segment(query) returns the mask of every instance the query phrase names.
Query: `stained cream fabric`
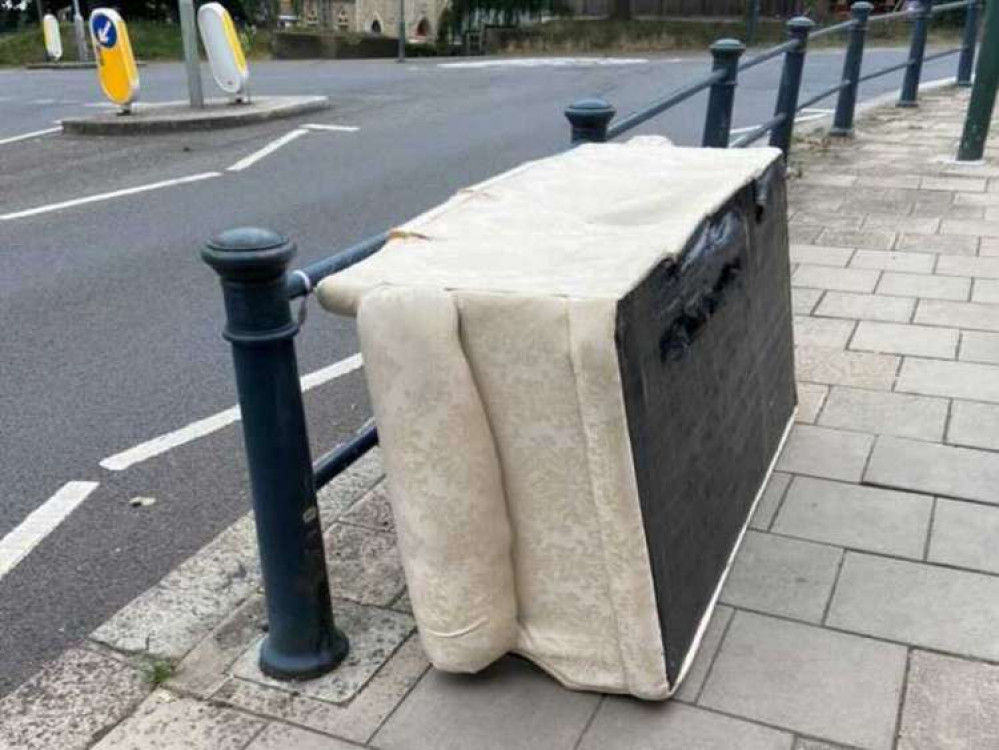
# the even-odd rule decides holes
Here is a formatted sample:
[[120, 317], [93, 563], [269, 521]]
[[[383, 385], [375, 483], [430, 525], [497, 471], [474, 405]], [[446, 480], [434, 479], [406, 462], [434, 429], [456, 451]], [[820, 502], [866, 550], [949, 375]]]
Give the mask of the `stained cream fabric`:
[[356, 313], [365, 368], [381, 438], [403, 561], [421, 639], [434, 666], [451, 671], [476, 671], [510, 650], [526, 655], [567, 686], [662, 700], [677, 688], [667, 679], [654, 589], [639, 503], [614, 338], [617, 302], [666, 256], [678, 254], [699, 222], [779, 157], [774, 150], [724, 151], [673, 148], [645, 139], [636, 144], [587, 146], [519, 168], [468, 190], [402, 227], [380, 253], [319, 285], [321, 303], [334, 312]]

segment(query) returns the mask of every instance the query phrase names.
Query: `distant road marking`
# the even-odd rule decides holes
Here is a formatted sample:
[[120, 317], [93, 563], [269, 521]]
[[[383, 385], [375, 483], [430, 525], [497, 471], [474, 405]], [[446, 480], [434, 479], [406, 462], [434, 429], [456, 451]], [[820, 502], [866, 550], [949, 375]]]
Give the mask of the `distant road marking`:
[[301, 126], [306, 129], [318, 131], [352, 132], [356, 132], [360, 130], [360, 128], [355, 126], [349, 126], [325, 124], [306, 124]]
[[200, 174], [153, 183], [85, 197], [11, 213], [0, 215], [0, 221], [13, 220], [87, 204], [104, 201], [116, 198], [199, 181], [221, 176], [221, 172], [209, 172]]
[[54, 104], [57, 100], [50, 98], [44, 98], [42, 99], [35, 99], [30, 103], [39, 104]]
[[[803, 123], [820, 119], [834, 112], [830, 109], [805, 109], [800, 116], [796, 117], [795, 123]], [[751, 132], [757, 129], [761, 125], [756, 125], [733, 129], [730, 131], [730, 135], [735, 136]]]
[[3, 145], [29, 139], [57, 132], [61, 130], [61, 127], [52, 127], [5, 138], [0, 140], [0, 145]]
[[98, 483], [89, 481], [72, 481], [67, 483], [49, 499], [31, 513], [14, 529], [0, 541], [0, 580], [12, 570], [50, 533], [98, 487]]
[[257, 151], [244, 158], [227, 168], [228, 171], [242, 171], [284, 146], [298, 138], [308, 133], [308, 130], [300, 128], [291, 131], [276, 139]]
[[[100, 466], [111, 471], [121, 471], [180, 446], [211, 434], [240, 420], [241, 416], [239, 407], [235, 406], [209, 417], [199, 420], [179, 429], [152, 439], [100, 461]], [[302, 391], [306, 392], [323, 384], [348, 374], [362, 367], [363, 363], [360, 353], [308, 374], [304, 375], [300, 380]]]
[[[463, 69], [502, 68], [577, 67], [633, 65], [648, 64], [650, 60], [643, 58], [584, 58], [517, 58], [501, 60], [476, 61], [445, 63], [438, 64], [438, 68]], [[680, 62], [678, 58], [663, 60], [659, 62]]]

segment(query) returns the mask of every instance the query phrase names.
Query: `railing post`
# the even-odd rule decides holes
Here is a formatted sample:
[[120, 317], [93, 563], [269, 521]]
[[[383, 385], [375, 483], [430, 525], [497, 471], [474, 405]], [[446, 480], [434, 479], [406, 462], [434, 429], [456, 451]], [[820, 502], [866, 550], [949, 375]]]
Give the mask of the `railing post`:
[[849, 43], [843, 69], [843, 80], [850, 82], [839, 94], [832, 127], [829, 135], [846, 137], [852, 134], [859, 82], [861, 75], [868, 20], [873, 8], [873, 4], [863, 1], [854, 3], [850, 10], [856, 25], [851, 29]]
[[735, 95], [737, 84], [739, 60], [746, 48], [740, 41], [733, 39], [721, 39], [712, 44], [710, 49], [713, 59], [713, 72], [724, 71], [724, 76], [711, 85], [701, 146], [711, 148], [727, 148], [729, 144]]
[[977, 63], [973, 86], [967, 112], [966, 119], [957, 157], [958, 161], [977, 161], [983, 159], [999, 87], [999, 45], [991, 41], [999, 38], [999, 2], [992, 0], [986, 5], [983, 27], [983, 39]]
[[897, 107], [918, 107], [918, 92], [925, 53], [930, 21], [932, 16], [930, 3], [925, 0], [914, 0], [915, 8], [913, 12], [913, 27], [907, 69], [906, 67], [900, 98], [897, 103]]
[[770, 145], [782, 150], [787, 158], [790, 151], [800, 91], [809, 35], [815, 23], [807, 17], [796, 17], [787, 22], [788, 38], [798, 42], [797, 46], [786, 53], [780, 82], [775, 110], [775, 117], [784, 114], [784, 120], [776, 125], [771, 132]]
[[571, 126], [571, 143], [593, 142], [602, 143], [607, 141], [607, 133], [608, 127], [616, 112], [615, 108], [601, 98], [590, 98], [576, 101], [565, 109], [564, 113]]
[[966, 12], [962, 46], [962, 50], [959, 59], [956, 84], [966, 88], [972, 85], [972, 76], [977, 42], [978, 22], [980, 4], [977, 0], [966, 7]]
[[307, 679], [330, 671], [346, 657], [348, 639], [335, 627], [293, 338], [299, 330], [293, 318], [285, 285], [286, 269], [295, 252], [294, 244], [267, 229], [240, 228], [227, 231], [210, 240], [202, 252], [203, 260], [220, 275], [226, 313], [225, 339], [231, 342], [254, 509], [269, 627], [260, 652], [260, 670], [276, 679]]

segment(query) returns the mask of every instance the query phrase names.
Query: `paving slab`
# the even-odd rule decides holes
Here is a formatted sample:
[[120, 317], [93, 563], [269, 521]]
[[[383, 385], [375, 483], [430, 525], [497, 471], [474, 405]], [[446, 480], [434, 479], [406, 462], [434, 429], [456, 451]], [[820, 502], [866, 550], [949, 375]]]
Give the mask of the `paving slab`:
[[719, 599], [729, 605], [816, 623], [821, 620], [839, 567], [842, 551], [836, 548], [750, 530], [746, 535]]
[[695, 657], [687, 673], [675, 695], [676, 699], [692, 703], [695, 702], [703, 686], [734, 612], [733, 608], [723, 605], [717, 605], [702, 638]]
[[794, 426], [777, 463], [777, 469], [781, 471], [848, 481], [859, 481], [874, 439], [871, 435], [800, 424]]
[[865, 483], [886, 487], [999, 504], [999, 453], [882, 436], [878, 438], [864, 476]]
[[127, 716], [151, 691], [146, 678], [140, 671], [117, 660], [84, 649], [72, 648], [0, 701], [0, 747], [4, 750], [83, 750]]
[[750, 523], [751, 527], [760, 530], [768, 529], [774, 517], [792, 478], [790, 474], [774, 471], [761, 497]]
[[227, 99], [208, 99], [202, 109], [191, 108], [187, 102], [170, 102], [151, 104], [136, 103], [130, 115], [123, 115], [116, 111], [103, 112], [89, 116], [64, 118], [61, 122], [63, 133], [78, 135], [147, 135], [174, 132], [215, 129], [250, 125], [329, 109], [330, 103], [326, 96], [255, 96], [250, 103], [234, 104]]
[[511, 657], [506, 657], [477, 675], [452, 675], [433, 670], [428, 672], [375, 736], [372, 744], [383, 750], [529, 750], [572, 750], [589, 722], [601, 698], [596, 694], [568, 691], [526, 661]]
[[827, 619], [828, 626], [898, 642], [991, 660], [999, 659], [999, 577], [853, 552], [847, 552]]
[[357, 750], [358, 746], [335, 738], [305, 730], [285, 724], [272, 723], [255, 739], [247, 746], [246, 750]]
[[867, 321], [861, 321], [850, 343], [850, 349], [880, 353], [898, 354], [947, 359], [952, 359], [956, 357], [960, 331], [954, 329], [894, 323]]
[[396, 599], [405, 587], [405, 579], [394, 535], [380, 531], [342, 523], [337, 523], [327, 534], [327, 561], [330, 574], [330, 586], [335, 595], [363, 604], [386, 606]]
[[387, 482], [381, 482], [373, 488], [346, 513], [342, 517], [343, 523], [359, 526], [381, 532], [394, 533], [395, 530]]
[[808, 264], [800, 264], [792, 277], [792, 285], [798, 287], [815, 288], [839, 291], [845, 291], [869, 293], [874, 291], [881, 272], [876, 270], [862, 269], [838, 268]]
[[941, 218], [931, 216], [905, 216], [892, 213], [871, 213], [864, 220], [862, 228], [866, 230], [885, 230], [894, 232], [901, 231], [912, 233], [933, 235], [939, 229]]
[[849, 262], [849, 267], [919, 274], [931, 274], [936, 261], [935, 257], [931, 254], [858, 250]]
[[93, 750], [241, 750], [266, 727], [264, 720], [229, 709], [178, 696], [163, 690], [158, 690], [149, 697], [132, 716], [119, 725], [95, 746]]
[[993, 304], [999, 304], [999, 280], [991, 279], [975, 279], [973, 285], [971, 301], [976, 303]]
[[963, 361], [991, 364], [999, 364], [999, 334], [973, 331], [964, 331], [961, 336], [958, 358]]
[[929, 561], [999, 574], [999, 509], [972, 503], [942, 499], [938, 499], [934, 515], [933, 528], [928, 553]]
[[792, 289], [792, 304], [794, 315], [808, 315], [814, 310], [824, 292], [820, 289], [810, 289], [797, 287]]
[[773, 532], [839, 546], [919, 559], [923, 557], [933, 506], [933, 498], [927, 496], [796, 476], [772, 527]]
[[794, 739], [792, 734], [751, 723], [680, 703], [650, 704], [613, 696], [603, 703], [579, 746], [579, 750], [733, 750], [791, 750]]
[[924, 750], [930, 748], [953, 750], [982, 750], [999, 746], [999, 667], [916, 650], [912, 655], [897, 750]]
[[915, 309], [916, 300], [912, 298], [842, 292], [826, 292], [815, 310], [815, 315], [853, 319], [863, 319], [893, 322], [909, 322]]
[[872, 750], [889, 750], [892, 746], [906, 660], [905, 647], [746, 612], [737, 611], [698, 704], [816, 737]]
[[818, 423], [822, 426], [879, 434], [934, 441], [942, 440], [947, 419], [949, 401], [945, 399], [837, 386], [833, 386], [827, 397]]
[[999, 403], [999, 367], [983, 364], [914, 358], [910, 357], [903, 362], [896, 387], [897, 392], [992, 402]]
[[335, 600], [334, 611], [338, 627], [350, 636], [350, 650], [346, 658], [334, 671], [316, 679], [294, 683], [277, 681], [263, 674], [259, 668], [259, 647], [262, 639], [253, 644], [234, 665], [232, 672], [235, 677], [262, 685], [303, 695], [334, 703], [347, 702], [358, 693], [413, 631], [416, 626], [412, 618], [402, 613], [370, 606], [364, 606], [345, 600]]
[[896, 236], [894, 232], [867, 230], [826, 229], [819, 237], [818, 243], [825, 245], [863, 249], [880, 250], [888, 250], [893, 247]]
[[796, 344], [822, 347], [845, 348], [852, 334], [856, 324], [854, 321], [831, 318], [800, 316], [794, 316], [794, 339]]
[[955, 302], [928, 300], [919, 300], [914, 320], [918, 323], [936, 326], [945, 326], [965, 329], [991, 331], [999, 331], [999, 306], [964, 302]]
[[829, 390], [829, 386], [809, 383], [797, 383], [798, 399], [798, 409], [796, 420], [803, 423], [814, 423], [824, 403]]
[[[989, 257], [975, 257], [941, 256], [937, 265], [936, 273], [946, 275], [994, 279], [999, 278], [999, 258]], [[957, 224], [975, 223], [973, 222], [953, 222]], [[999, 221], [994, 225], [999, 227]]]
[[939, 230], [942, 235], [965, 235], [983, 237], [999, 237], [999, 221], [959, 221], [947, 219], [943, 221]]
[[890, 390], [894, 383], [900, 360], [897, 356], [849, 351], [828, 347], [798, 346], [795, 350], [796, 377], [800, 381], [834, 385], [844, 385], [885, 390]]
[[965, 301], [970, 297], [971, 278], [952, 276], [942, 276], [923, 273], [905, 273], [886, 271], [878, 285], [876, 293], [882, 295]]
[[838, 267], [845, 267], [854, 253], [853, 249], [845, 248], [829, 247], [804, 244], [792, 244], [790, 248], [790, 258], [792, 263], [800, 264], [800, 263]]
[[947, 442], [955, 445], [999, 451], [999, 405], [961, 401], [954, 401], [947, 433]]

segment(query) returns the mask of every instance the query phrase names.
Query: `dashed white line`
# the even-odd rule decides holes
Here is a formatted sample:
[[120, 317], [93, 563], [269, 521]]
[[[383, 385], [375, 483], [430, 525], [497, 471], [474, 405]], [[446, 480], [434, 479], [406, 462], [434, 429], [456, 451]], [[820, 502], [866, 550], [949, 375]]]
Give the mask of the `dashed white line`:
[[[121, 471], [180, 446], [211, 434], [238, 421], [241, 416], [239, 407], [235, 406], [208, 417], [194, 422], [174, 431], [157, 437], [100, 461], [100, 466], [111, 471]], [[303, 393], [359, 369], [363, 364], [360, 353], [352, 356], [302, 377], [300, 382]]]
[[23, 218], [116, 198], [209, 179], [221, 176], [221, 172], [208, 172], [114, 191], [42, 206], [6, 214], [0, 215], [0, 221], [6, 221]]
[[[438, 68], [455, 69], [512, 68], [563, 67], [587, 67], [633, 65], [648, 64], [650, 60], [642, 58], [554, 58], [516, 58], [497, 60], [442, 63], [438, 64]], [[681, 62], [680, 58], [657, 61], [665, 63]]]
[[257, 151], [244, 158], [227, 168], [227, 171], [237, 172], [246, 169], [277, 150], [298, 138], [308, 133], [308, 130], [299, 128], [291, 131], [276, 139]]
[[0, 580], [12, 570], [50, 533], [98, 487], [98, 483], [89, 481], [72, 481], [64, 485], [59, 491], [31, 513], [14, 529], [0, 541]]
[[309, 130], [322, 131], [349, 132], [356, 132], [360, 130], [360, 128], [355, 126], [350, 126], [326, 124], [306, 124], [301, 127]]
[[0, 139], [0, 145], [3, 145], [16, 142], [38, 137], [54, 133], [60, 131], [62, 127], [53, 127], [29, 132], [18, 135]]

